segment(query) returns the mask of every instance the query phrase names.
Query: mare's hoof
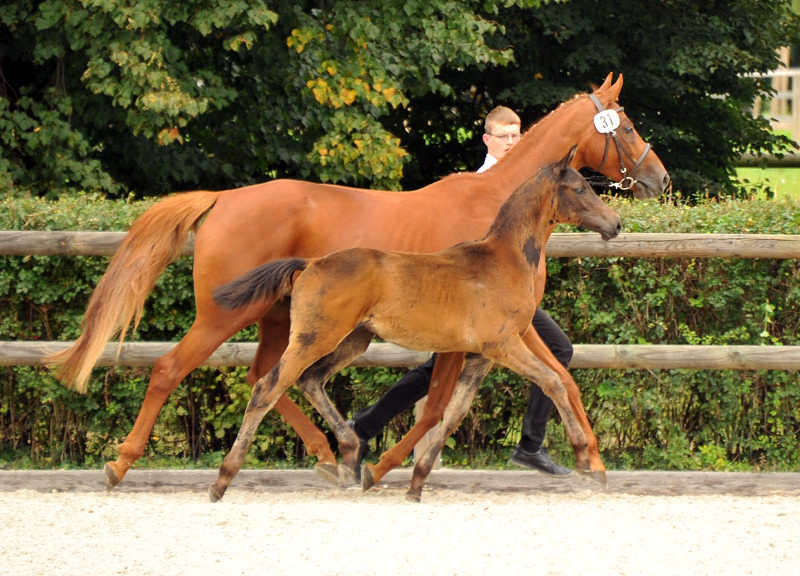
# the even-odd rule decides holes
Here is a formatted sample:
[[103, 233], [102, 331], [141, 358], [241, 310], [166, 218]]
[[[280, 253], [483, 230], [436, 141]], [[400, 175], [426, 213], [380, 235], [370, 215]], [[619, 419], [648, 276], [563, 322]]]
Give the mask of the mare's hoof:
[[324, 463], [317, 463], [314, 468], [318, 476], [330, 484], [338, 487], [340, 484], [338, 467], [334, 464]]
[[117, 485], [121, 482], [121, 478], [117, 474], [112, 467], [111, 463], [106, 463], [103, 468], [105, 483], [105, 487], [107, 492], [112, 491], [116, 485]]
[[575, 471], [579, 477], [593, 482], [600, 485], [601, 487], [606, 488], [608, 487], [606, 476], [606, 472], [601, 470], [585, 470], [576, 468]]
[[421, 503], [421, 493], [410, 490], [406, 493], [405, 497], [408, 502], [417, 503], [417, 504]]
[[208, 490], [209, 498], [211, 503], [215, 503], [219, 501], [223, 496], [223, 494], [219, 493], [214, 486], [215, 485], [211, 485]]
[[362, 467], [361, 474], [361, 479], [362, 491], [365, 492], [374, 486], [377, 482], [374, 477], [370, 464], [366, 464]]

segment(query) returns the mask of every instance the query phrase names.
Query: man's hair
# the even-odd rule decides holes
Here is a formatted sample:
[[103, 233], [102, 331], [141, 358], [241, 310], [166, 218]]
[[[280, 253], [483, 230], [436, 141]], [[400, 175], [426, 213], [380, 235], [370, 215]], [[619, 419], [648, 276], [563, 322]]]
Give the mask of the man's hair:
[[491, 133], [495, 126], [511, 124], [521, 125], [521, 121], [518, 115], [510, 108], [503, 106], [499, 106], [495, 108], [486, 116], [484, 125], [486, 133]]

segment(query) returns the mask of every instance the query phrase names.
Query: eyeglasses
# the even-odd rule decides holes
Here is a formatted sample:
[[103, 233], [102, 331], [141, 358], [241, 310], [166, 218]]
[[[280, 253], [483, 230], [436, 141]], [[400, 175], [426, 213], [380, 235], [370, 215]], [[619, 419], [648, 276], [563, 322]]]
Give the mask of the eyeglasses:
[[504, 140], [511, 143], [516, 143], [522, 138], [522, 134], [518, 133], [506, 134], [497, 134], [487, 133], [487, 134], [496, 138], [499, 140]]

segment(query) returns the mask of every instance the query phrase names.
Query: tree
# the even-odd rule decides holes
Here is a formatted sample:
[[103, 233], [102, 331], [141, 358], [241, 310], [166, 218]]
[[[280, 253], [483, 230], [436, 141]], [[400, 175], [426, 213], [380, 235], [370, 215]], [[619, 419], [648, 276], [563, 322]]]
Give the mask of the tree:
[[396, 134], [388, 132], [378, 120], [390, 110], [428, 93], [451, 94], [453, 89], [438, 78], [443, 67], [507, 65], [512, 55], [509, 48], [492, 49], [485, 40], [501, 28], [475, 11], [476, 6], [492, 8], [492, 2], [459, 2], [452, 0], [329, 1], [319, 2], [228, 0], [186, 0], [170, 3], [159, 0], [19, 0], [7, 3], [0, 16], [0, 138], [4, 139], [0, 162], [1, 183], [52, 196], [71, 190], [98, 189], [117, 194], [126, 189], [149, 195], [185, 188], [234, 186], [270, 177], [289, 176], [397, 188], [407, 157]]
[[[750, 110], [755, 98], [773, 92], [767, 81], [749, 76], [778, 68], [777, 48], [800, 40], [800, 22], [789, 1], [735, 0], [697, 2], [690, 0], [620, 0], [610, 3], [599, 0], [572, 0], [562, 3], [550, 3], [535, 9], [513, 7], [499, 11], [498, 20], [506, 32], [495, 40], [508, 43], [514, 50], [514, 62], [490, 70], [468, 69], [446, 79], [464, 98], [449, 108], [413, 101], [402, 123], [416, 126], [432, 123], [446, 127], [453, 125], [479, 130], [480, 116], [499, 103], [516, 109], [525, 122], [532, 122], [565, 100], [601, 81], [610, 72], [625, 74], [622, 101], [641, 134], [651, 142], [675, 181], [676, 187], [686, 195], [732, 193], [736, 162], [743, 152], [762, 154], [789, 150], [790, 138], [772, 133], [766, 119], [752, 117]], [[452, 132], [448, 137], [423, 141], [412, 131], [403, 142], [416, 160], [405, 181], [405, 187], [414, 187], [452, 168], [472, 169], [479, 164], [480, 141], [462, 153]]]
[[731, 192], [729, 177], [741, 152], [767, 153], [786, 149], [790, 141], [770, 133], [766, 122], [747, 113], [755, 96], [769, 94], [769, 85], [748, 75], [777, 66], [776, 47], [798, 41], [800, 26], [788, 0], [619, 0], [610, 5], [598, 0], [541, 1], [537, 0], [378, 0], [347, 1], [184, 0], [168, 3], [157, 0], [5, 0], [0, 13], [0, 187], [53, 197], [79, 189], [152, 195], [201, 187], [219, 190], [276, 177], [292, 177], [390, 189], [418, 187], [454, 170], [473, 170], [483, 153], [477, 135], [483, 115], [497, 103], [509, 104], [529, 123], [612, 71], [625, 74], [624, 104], [684, 192]]

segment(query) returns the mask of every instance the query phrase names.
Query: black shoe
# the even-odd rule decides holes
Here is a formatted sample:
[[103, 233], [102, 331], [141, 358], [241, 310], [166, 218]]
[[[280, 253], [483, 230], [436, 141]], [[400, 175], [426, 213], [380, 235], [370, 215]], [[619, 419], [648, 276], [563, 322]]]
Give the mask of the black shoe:
[[569, 476], [573, 471], [552, 461], [545, 449], [541, 447], [534, 452], [526, 451], [518, 445], [514, 450], [510, 459], [511, 463], [523, 467], [530, 468], [550, 476], [559, 477]]
[[359, 436], [355, 429], [355, 423], [352, 419], [345, 422], [356, 434], [359, 440], [359, 445], [357, 453], [356, 468], [355, 472], [360, 481], [360, 474], [363, 460], [369, 452], [368, 439], [365, 439]]

